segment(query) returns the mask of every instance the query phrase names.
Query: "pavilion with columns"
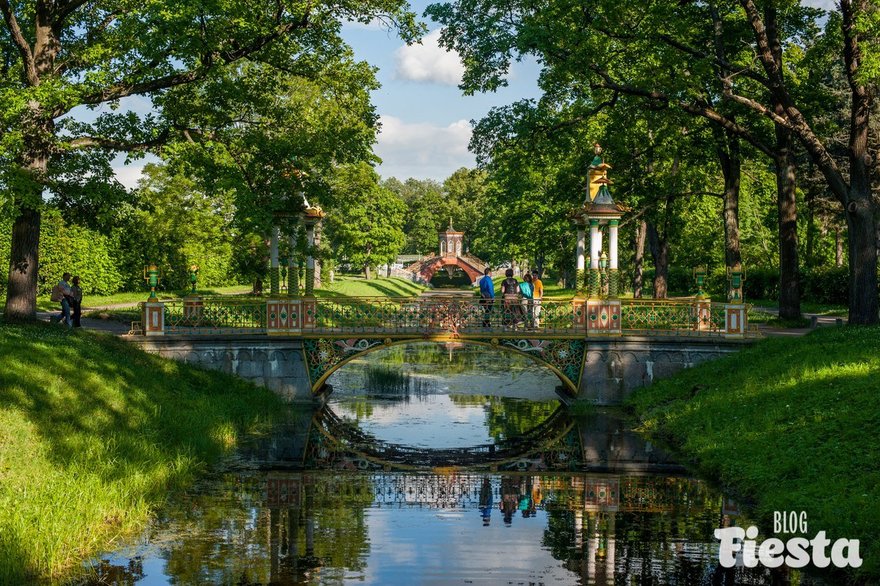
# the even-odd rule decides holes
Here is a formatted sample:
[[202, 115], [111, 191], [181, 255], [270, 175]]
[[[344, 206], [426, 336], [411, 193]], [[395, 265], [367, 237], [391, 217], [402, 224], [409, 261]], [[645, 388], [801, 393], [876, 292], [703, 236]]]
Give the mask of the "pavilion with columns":
[[[588, 330], [620, 331], [619, 275], [618, 234], [620, 220], [626, 208], [613, 200], [609, 187], [611, 181], [608, 177], [608, 172], [612, 167], [604, 161], [601, 147], [598, 143], [593, 146], [595, 155], [589, 167], [589, 179], [583, 204], [572, 215], [572, 220], [577, 227], [576, 272], [577, 297], [585, 307]], [[589, 227], [589, 256], [586, 257], [586, 231]], [[607, 251], [604, 246], [603, 235], [606, 231], [608, 236]]]

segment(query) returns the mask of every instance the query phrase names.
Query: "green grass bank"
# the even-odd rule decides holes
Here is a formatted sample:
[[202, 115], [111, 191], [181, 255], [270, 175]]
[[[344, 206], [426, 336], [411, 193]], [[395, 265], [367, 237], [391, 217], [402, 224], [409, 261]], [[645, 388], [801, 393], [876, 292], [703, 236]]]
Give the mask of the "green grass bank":
[[64, 577], [87, 557], [110, 547], [114, 540], [140, 529], [169, 492], [187, 486], [207, 465], [235, 447], [241, 435], [263, 429], [282, 412], [282, 402], [270, 392], [221, 373], [202, 370], [150, 355], [109, 336], [86, 332], [68, 333], [65, 328], [42, 325], [0, 325], [0, 562], [0, 584], [21, 584]]
[[773, 511], [807, 511], [809, 539], [823, 529], [832, 542], [839, 538], [859, 539], [863, 566], [846, 577], [868, 584], [880, 583], [880, 359], [880, 327], [820, 328], [803, 338], [770, 338], [732, 356], [695, 367], [636, 392], [629, 402], [647, 431], [670, 445], [681, 459], [691, 462], [704, 477], [716, 480], [729, 493], [755, 509], [752, 515], [764, 536], [771, 534]]

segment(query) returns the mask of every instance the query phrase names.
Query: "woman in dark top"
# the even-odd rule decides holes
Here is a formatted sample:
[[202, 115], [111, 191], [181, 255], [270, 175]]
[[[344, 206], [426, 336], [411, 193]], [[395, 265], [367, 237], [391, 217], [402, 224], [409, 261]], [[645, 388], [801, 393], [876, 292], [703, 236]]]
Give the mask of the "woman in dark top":
[[514, 325], [520, 321], [521, 315], [521, 306], [518, 299], [519, 283], [513, 276], [513, 269], [507, 269], [505, 273], [506, 278], [501, 284], [501, 291], [503, 298], [503, 325], [508, 326]]

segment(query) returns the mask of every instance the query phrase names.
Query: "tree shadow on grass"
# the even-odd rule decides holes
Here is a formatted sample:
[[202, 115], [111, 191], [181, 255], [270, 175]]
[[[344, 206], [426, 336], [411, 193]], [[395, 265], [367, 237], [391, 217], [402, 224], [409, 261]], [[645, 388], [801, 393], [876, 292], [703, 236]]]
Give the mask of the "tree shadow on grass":
[[658, 431], [677, 445], [679, 454], [697, 462], [701, 472], [756, 505], [756, 518], [766, 532], [771, 526], [774, 511], [807, 511], [810, 538], [823, 529], [832, 541], [839, 538], [860, 539], [863, 564], [857, 575], [876, 578], [880, 571], [880, 483], [880, 396], [875, 392], [880, 374], [880, 342], [877, 330], [846, 329], [796, 341], [772, 340], [728, 358], [703, 365], [646, 390], [639, 403]]
[[[107, 494], [64, 494], [50, 500], [54, 506], [84, 507], [94, 519], [95, 509], [106, 508], [110, 518], [92, 530], [111, 538], [118, 530], [112, 516], [143, 503], [160, 503], [169, 488], [184, 486], [207, 463], [233, 447], [238, 436], [283, 411], [283, 404], [275, 395], [231, 376], [165, 360], [145, 353], [109, 336], [85, 333], [71, 334], [58, 327], [40, 325], [0, 327], [0, 409], [21, 413], [36, 433], [51, 474], [59, 473], [65, 478], [89, 477], [89, 482], [106, 489]], [[60, 570], [30, 563], [27, 543], [18, 545], [25, 551], [19, 565], [46, 574]], [[81, 550], [81, 543], [60, 544], [70, 552], [57, 558], [74, 560], [91, 552]], [[21, 507], [40, 506], [30, 502], [30, 492], [19, 503]], [[2, 551], [0, 559], [19, 554]], [[45, 514], [55, 513], [50, 505]]]

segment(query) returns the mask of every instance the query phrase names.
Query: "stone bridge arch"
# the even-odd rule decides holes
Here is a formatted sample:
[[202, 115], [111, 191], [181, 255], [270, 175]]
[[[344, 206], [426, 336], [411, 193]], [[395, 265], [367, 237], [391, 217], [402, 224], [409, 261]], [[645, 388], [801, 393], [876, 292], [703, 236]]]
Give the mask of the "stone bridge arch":
[[450, 341], [493, 348], [526, 356], [536, 363], [551, 370], [561, 382], [562, 394], [566, 399], [577, 399], [588, 346], [585, 339], [550, 338], [544, 339], [513, 337], [420, 336], [414, 337], [307, 338], [303, 340], [304, 360], [313, 395], [318, 396], [324, 393], [327, 379], [338, 369], [355, 359], [375, 351], [397, 345], [428, 342], [443, 343]]

